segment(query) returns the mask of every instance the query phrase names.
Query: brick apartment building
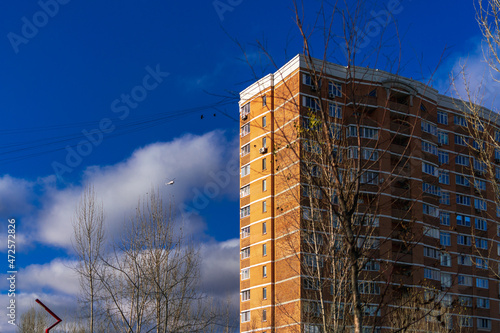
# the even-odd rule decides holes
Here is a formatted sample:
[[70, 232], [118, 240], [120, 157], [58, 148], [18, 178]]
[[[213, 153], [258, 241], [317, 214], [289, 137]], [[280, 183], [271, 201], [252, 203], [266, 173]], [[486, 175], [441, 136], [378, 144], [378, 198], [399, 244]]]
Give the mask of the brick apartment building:
[[[436, 322], [438, 327], [463, 332], [500, 331], [498, 238], [500, 231], [495, 192], [488, 176], [489, 165], [480, 161], [479, 154], [487, 150], [483, 144], [471, 138], [466, 117], [454, 100], [417, 81], [373, 69], [345, 67], [297, 55], [280, 69], [249, 86], [240, 95], [240, 163], [241, 167], [240, 196], [241, 259], [240, 264], [240, 332], [321, 332], [325, 324], [323, 318], [327, 312], [329, 325], [342, 320], [344, 326], [336, 326], [339, 332], [352, 326], [348, 297], [353, 292], [341, 280], [347, 276], [349, 261], [342, 263], [331, 256], [342, 251], [336, 240], [347, 239], [336, 222], [342, 220], [328, 209], [339, 205], [339, 190], [333, 190], [317, 179], [322, 177], [332, 184], [339, 181], [345, 189], [359, 171], [359, 196], [353, 218], [369, 216], [370, 224], [355, 223], [355, 241], [366, 261], [361, 264], [359, 291], [363, 301], [364, 327], [367, 332], [387, 332], [411, 312], [396, 315], [396, 309], [426, 307], [430, 312], [420, 311], [426, 323]], [[311, 139], [308, 133], [320, 132], [326, 122], [330, 139]], [[333, 164], [341, 171], [324, 178], [335, 158], [346, 165]], [[417, 292], [413, 294], [420, 303], [402, 303], [410, 289]], [[486, 131], [500, 140], [500, 128], [488, 127]], [[500, 162], [500, 151], [490, 155], [491, 165]], [[330, 227], [311, 232], [310, 227], [319, 223]], [[319, 248], [329, 247], [332, 252], [320, 252]], [[311, 234], [316, 246], [311, 251]], [[339, 284], [346, 290], [337, 293]]]

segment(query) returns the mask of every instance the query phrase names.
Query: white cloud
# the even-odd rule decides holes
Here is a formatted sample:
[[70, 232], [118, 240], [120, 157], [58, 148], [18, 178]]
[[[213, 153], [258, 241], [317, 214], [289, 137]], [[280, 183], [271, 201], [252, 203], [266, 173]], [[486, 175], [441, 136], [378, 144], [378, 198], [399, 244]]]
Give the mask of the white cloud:
[[[223, 197], [234, 191], [234, 185], [237, 181], [237, 163], [228, 167], [228, 161], [238, 160], [228, 157], [228, 145], [222, 132], [216, 131], [201, 136], [187, 135], [167, 143], [155, 143], [136, 150], [127, 160], [111, 166], [95, 166], [87, 168], [84, 174], [82, 183], [93, 184], [97, 195], [102, 201], [105, 212], [107, 232], [112, 235], [123, 229], [123, 224], [133, 212], [139, 198], [151, 190], [151, 186], [158, 187], [164, 199], [172, 199], [178, 205], [199, 211], [205, 205], [197, 203], [201, 199], [208, 201]], [[53, 187], [48, 189], [43, 200], [43, 208], [38, 217], [38, 228], [40, 240], [45, 243], [67, 248], [71, 248], [72, 220], [75, 208], [82, 191], [83, 186], [74, 186], [60, 190]], [[204, 227], [203, 221], [195, 217], [184, 221], [183, 231], [188, 234], [202, 231]], [[175, 184], [168, 187], [164, 186], [164, 182], [175, 177]]]
[[441, 78], [437, 83], [437, 89], [442, 93], [465, 100], [469, 100], [469, 96], [472, 101], [488, 108], [498, 110], [500, 107], [500, 97], [497, 93], [500, 91], [499, 74], [493, 71], [485, 60], [483, 52], [483, 45], [479, 42], [475, 42], [473, 51], [468, 54], [457, 54], [451, 57], [448, 65], [444, 65], [445, 70], [440, 70]]
[[202, 285], [204, 292], [210, 295], [216, 295], [220, 297], [228, 297], [235, 293], [239, 293], [239, 266], [240, 262], [239, 257], [239, 239], [232, 239], [224, 242], [202, 244], [201, 249], [202, 263], [201, 267]]
[[77, 273], [73, 269], [77, 262], [58, 258], [57, 258], [46, 264], [33, 264], [19, 270], [17, 276], [17, 285], [20, 290], [33, 292], [41, 290], [50, 290], [54, 292], [63, 293], [69, 295], [77, 295], [80, 287], [79, 281]]
[[30, 202], [32, 198], [32, 193], [33, 183], [27, 181], [22, 179], [14, 178], [8, 175], [0, 176], [0, 218], [2, 219], [13, 218], [32, 210], [32, 206]]

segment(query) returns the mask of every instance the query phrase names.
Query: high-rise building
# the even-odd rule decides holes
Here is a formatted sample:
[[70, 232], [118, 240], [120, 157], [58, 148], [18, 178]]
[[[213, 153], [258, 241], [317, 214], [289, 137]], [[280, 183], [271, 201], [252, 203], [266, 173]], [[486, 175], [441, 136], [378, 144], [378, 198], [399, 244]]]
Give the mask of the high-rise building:
[[[330, 327], [329, 332], [348, 332], [353, 325], [353, 312], [362, 311], [365, 332], [390, 332], [392, 327], [402, 327], [419, 316], [423, 318], [413, 329], [430, 331], [455, 329], [459, 332], [500, 331], [499, 282], [499, 211], [496, 204], [495, 177], [500, 179], [500, 151], [495, 150], [488, 140], [500, 140], [500, 130], [482, 110], [486, 124], [473, 124], [461, 102], [440, 94], [434, 89], [420, 82], [374, 69], [346, 67], [298, 55], [281, 68], [252, 84], [240, 93], [240, 226], [241, 230], [240, 283], [240, 332], [323, 332], [323, 327]], [[351, 282], [353, 268], [359, 270], [355, 290]], [[355, 309], [356, 299], [361, 301], [362, 307]]]

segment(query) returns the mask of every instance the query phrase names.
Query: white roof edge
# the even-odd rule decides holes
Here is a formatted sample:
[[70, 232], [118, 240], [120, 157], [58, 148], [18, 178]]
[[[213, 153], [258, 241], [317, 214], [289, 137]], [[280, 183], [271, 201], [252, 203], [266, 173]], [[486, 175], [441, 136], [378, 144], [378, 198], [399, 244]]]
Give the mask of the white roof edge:
[[[436, 101], [437, 106], [455, 110], [468, 111], [461, 100], [440, 94], [438, 90], [423, 83], [415, 80], [381, 70], [363, 67], [354, 67], [350, 70], [345, 66], [340, 65], [312, 57], [312, 64], [308, 61], [303, 54], [297, 54], [274, 73], [269, 74], [254, 83], [245, 89], [240, 94], [240, 106], [244, 104], [251, 98], [270, 87], [280, 82], [294, 71], [300, 68], [305, 69], [309, 68], [313, 65], [315, 70], [319, 71], [323, 68], [324, 73], [340, 79], [352, 78], [358, 80], [364, 80], [380, 84], [390, 81], [406, 84], [416, 90], [418, 94], [431, 100]], [[490, 120], [492, 111], [481, 106], [481, 115]], [[353, 77], [347, 77], [354, 75]]]

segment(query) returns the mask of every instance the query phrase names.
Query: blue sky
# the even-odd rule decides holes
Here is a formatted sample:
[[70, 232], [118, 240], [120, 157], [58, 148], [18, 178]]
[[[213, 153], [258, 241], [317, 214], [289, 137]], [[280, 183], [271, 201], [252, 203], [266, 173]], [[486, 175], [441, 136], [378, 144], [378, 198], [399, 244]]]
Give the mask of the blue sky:
[[[0, 227], [0, 253], [6, 254], [7, 218], [17, 219], [18, 298], [21, 312], [38, 297], [61, 311], [74, 303], [78, 282], [72, 272], [71, 218], [84, 183], [93, 183], [105, 207], [108, 233], [116, 233], [138, 199], [153, 186], [159, 186], [163, 196], [176, 202], [188, 233], [200, 242], [204, 259], [202, 273], [206, 292], [222, 299], [230, 296], [237, 308], [239, 277], [238, 244], [239, 231], [238, 210], [238, 113], [237, 94], [255, 79], [275, 70], [274, 64], [256, 46], [262, 43], [278, 67], [303, 50], [291, 1], [231, 0], [209, 1], [84, 1], [74, 0], [10, 1], [0, 2], [0, 142]], [[472, 1], [379, 1], [359, 27], [362, 32], [369, 23], [375, 28], [384, 7], [395, 6], [392, 19], [397, 20], [401, 46], [400, 74], [433, 84], [443, 93], [449, 90], [449, 74], [466, 58], [473, 78], [478, 83], [485, 71], [480, 49], [481, 37], [476, 23]], [[386, 31], [384, 54], [389, 54], [390, 64], [396, 61], [399, 41], [392, 37], [397, 33], [390, 24]], [[304, 1], [304, 25], [311, 28], [320, 1]], [[311, 36], [313, 55], [323, 57], [322, 35], [316, 31]], [[9, 332], [12, 328], [6, 324], [3, 304], [0, 309], [0, 331]], [[7, 305], [7, 284], [0, 284], [0, 302]], [[340, 49], [332, 48], [329, 60], [342, 62]], [[384, 59], [376, 63], [371, 57], [364, 65], [389, 68]], [[163, 187], [164, 180], [176, 178], [175, 186]], [[363, 51], [368, 50], [381, 35], [375, 35]], [[6, 266], [1, 264], [0, 280], [5, 281]], [[52, 15], [41, 14], [44, 6]]]

